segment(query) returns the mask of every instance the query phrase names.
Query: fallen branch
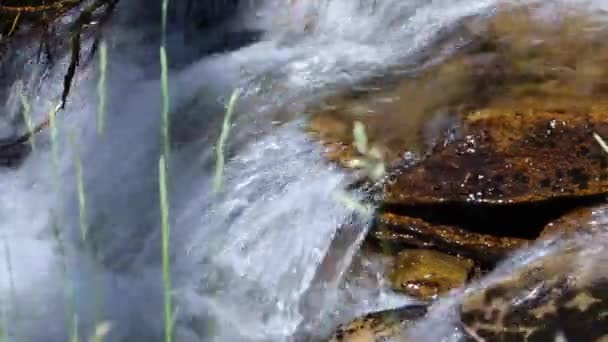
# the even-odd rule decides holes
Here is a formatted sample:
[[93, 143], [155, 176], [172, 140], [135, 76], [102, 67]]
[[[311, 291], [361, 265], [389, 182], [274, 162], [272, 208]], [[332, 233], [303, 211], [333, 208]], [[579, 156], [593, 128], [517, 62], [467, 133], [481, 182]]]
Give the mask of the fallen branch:
[[63, 1], [59, 1], [54, 3], [42, 5], [32, 6], [14, 6], [0, 5], [0, 12], [4, 11], [5, 12], [15, 12], [34, 13], [38, 13], [53, 10], [61, 9], [69, 6], [71, 7], [78, 4], [81, 1], [75, 0], [67, 0]]

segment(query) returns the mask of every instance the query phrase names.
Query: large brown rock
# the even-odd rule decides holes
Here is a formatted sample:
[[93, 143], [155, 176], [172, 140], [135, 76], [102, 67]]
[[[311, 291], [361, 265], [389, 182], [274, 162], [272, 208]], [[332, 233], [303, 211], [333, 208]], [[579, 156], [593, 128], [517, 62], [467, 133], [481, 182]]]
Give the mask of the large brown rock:
[[498, 204], [540, 201], [564, 197], [600, 195], [608, 194], [608, 161], [605, 153], [593, 137], [593, 133], [608, 136], [608, 105], [598, 104], [584, 111], [567, 111], [557, 108], [488, 108], [473, 112], [466, 116], [462, 139], [439, 149], [418, 165], [397, 175], [387, 186], [385, 201], [390, 204], [421, 204], [445, 202], [464, 202]]

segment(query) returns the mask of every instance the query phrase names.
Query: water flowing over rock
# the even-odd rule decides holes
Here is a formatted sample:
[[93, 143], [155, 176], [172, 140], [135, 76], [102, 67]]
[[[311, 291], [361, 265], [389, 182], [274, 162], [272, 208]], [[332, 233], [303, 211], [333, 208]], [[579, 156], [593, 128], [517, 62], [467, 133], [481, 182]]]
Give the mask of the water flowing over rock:
[[[505, 337], [505, 332], [540, 337], [599, 340], [605, 332], [605, 223], [605, 153], [592, 135], [605, 136], [606, 50], [604, 1], [394, 0], [258, 1], [170, 1], [167, 37], [171, 153], [167, 157], [171, 274], [175, 341], [318, 341], [333, 336], [334, 340], [369, 340], [399, 335], [415, 342]], [[0, 17], [1, 50], [13, 43], [20, 48], [0, 51], [0, 141], [19, 142], [18, 148], [0, 150], [0, 332], [8, 321], [9, 341], [67, 341], [75, 331], [86, 340], [103, 321], [111, 323], [106, 341], [164, 341], [161, 209], [159, 194], [159, 158], [162, 150], [160, 83], [161, 1], [118, 1], [104, 25], [100, 11], [82, 27], [79, 56], [65, 105], [54, 117], [55, 131], [48, 115], [62, 100], [73, 55], [71, 39], [57, 43], [52, 62], [36, 58], [39, 46], [10, 31], [16, 15]], [[422, 270], [395, 277], [419, 285], [432, 274], [431, 294], [417, 298], [393, 291], [388, 274], [397, 254], [436, 256], [416, 259]], [[99, 58], [95, 43], [100, 36], [108, 45], [104, 134], [97, 133]], [[379, 181], [345, 169], [353, 160], [371, 157], [388, 173]], [[69, 25], [91, 1], [83, 1], [53, 25], [52, 38], [74, 35]], [[363, 124], [368, 149], [354, 147], [353, 128]], [[236, 88], [239, 94], [233, 114], [224, 125], [227, 102]], [[216, 165], [222, 172], [220, 192], [214, 192]], [[225, 126], [230, 128], [225, 146], [217, 143]], [[38, 131], [30, 136], [24, 108]], [[222, 151], [225, 163], [215, 164]]]

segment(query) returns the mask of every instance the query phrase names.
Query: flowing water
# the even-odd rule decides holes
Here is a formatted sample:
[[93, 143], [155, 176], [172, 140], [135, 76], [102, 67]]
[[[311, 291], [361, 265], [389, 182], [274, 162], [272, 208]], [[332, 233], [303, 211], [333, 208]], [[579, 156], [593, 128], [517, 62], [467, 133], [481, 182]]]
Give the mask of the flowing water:
[[[270, 0], [250, 4], [239, 15], [237, 27], [263, 33], [257, 42], [236, 50], [209, 55], [202, 53], [229, 29], [225, 27], [184, 44], [178, 28], [169, 33], [171, 69], [170, 86], [174, 147], [170, 160], [171, 246], [177, 341], [284, 341], [326, 336], [335, 325], [367, 311], [401, 306], [411, 300], [356, 283], [342, 284], [343, 275], [367, 229], [367, 218], [343, 205], [335, 195], [346, 189], [350, 177], [322, 159], [321, 148], [304, 133], [305, 105], [389, 67], [405, 73], [467, 42], [457, 39], [438, 43], [471, 16], [490, 16], [497, 9], [498, 0], [299, 0], [290, 5]], [[161, 147], [160, 93], [157, 37], [160, 23], [152, 20], [132, 25], [133, 9], [146, 4], [137, 1], [121, 3], [106, 33], [110, 37], [106, 127], [104, 136], [98, 136], [96, 125], [97, 95], [97, 69], [95, 63], [80, 71], [67, 108], [57, 116], [56, 155], [49, 131], [38, 136], [36, 149], [19, 169], [1, 171], [0, 220], [0, 294], [2, 322], [8, 322], [11, 341], [67, 341], [75, 316], [80, 337], [90, 336], [95, 325], [103, 320], [112, 323], [108, 341], [161, 341], [163, 326], [158, 163]], [[221, 130], [225, 102], [235, 88], [241, 91], [227, 145], [222, 192], [213, 193], [215, 146]], [[31, 95], [32, 114], [38, 121], [49, 111], [61, 90], [62, 70], [53, 69]], [[86, 227], [90, 243], [81, 243], [82, 213], [78, 200], [78, 166], [81, 162], [85, 195]], [[559, 2], [598, 11], [603, 1], [563, 1]], [[22, 86], [32, 84], [16, 82], [6, 107], [14, 106]], [[1, 127], [11, 135], [13, 118], [6, 118]]]

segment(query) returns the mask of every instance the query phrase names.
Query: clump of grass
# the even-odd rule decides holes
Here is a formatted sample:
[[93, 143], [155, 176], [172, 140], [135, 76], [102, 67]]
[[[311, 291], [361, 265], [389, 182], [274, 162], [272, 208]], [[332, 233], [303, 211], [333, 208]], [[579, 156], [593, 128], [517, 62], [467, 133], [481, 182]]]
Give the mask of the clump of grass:
[[161, 156], [159, 160], [159, 182], [160, 198], [161, 220], [161, 231], [162, 263], [162, 270], [164, 286], [164, 312], [165, 334], [165, 342], [172, 342], [173, 332], [172, 300], [171, 295], [172, 291], [171, 286], [171, 276], [170, 278], [171, 269], [169, 247], [170, 235], [169, 212], [167, 185], [167, 176], [166, 172], [167, 168], [165, 157]]
[[235, 89], [230, 97], [225, 115], [223, 122], [222, 129], [216, 145], [216, 164], [214, 180], [214, 192], [218, 193], [221, 189], [223, 181], [223, 173], [225, 160], [224, 153], [224, 147], [230, 131], [231, 121], [230, 121], [236, 107], [236, 103], [239, 96], [239, 90]]
[[99, 78], [97, 90], [98, 92], [99, 101], [97, 111], [97, 126], [99, 136], [103, 135], [105, 126], [106, 94], [106, 88], [107, 60], [107, 45], [105, 41], [100, 44], [99, 51]]

